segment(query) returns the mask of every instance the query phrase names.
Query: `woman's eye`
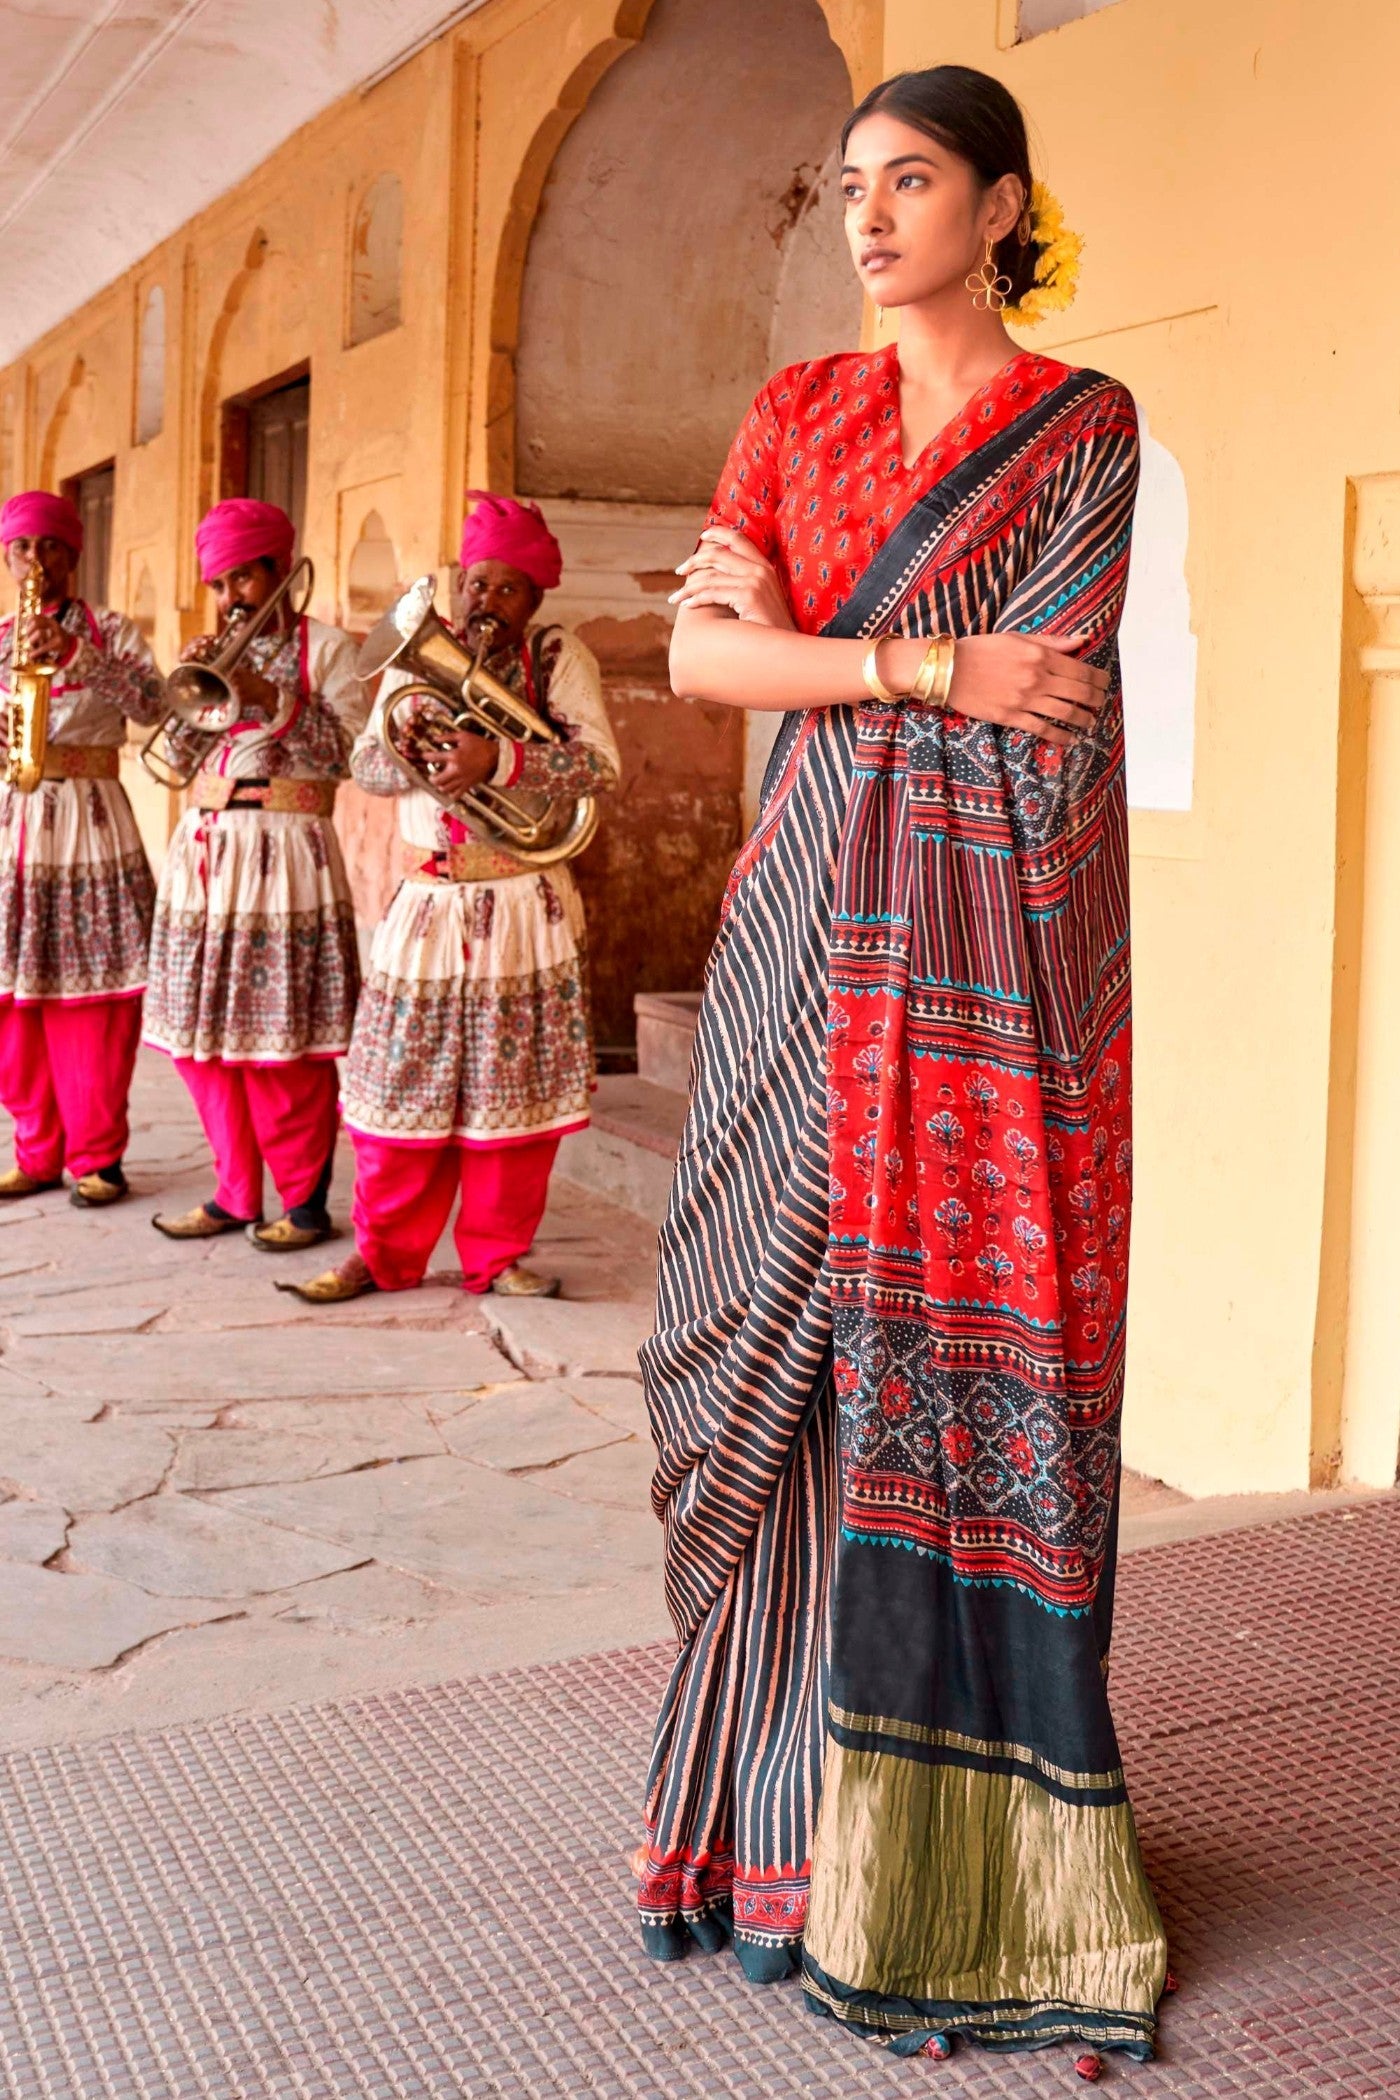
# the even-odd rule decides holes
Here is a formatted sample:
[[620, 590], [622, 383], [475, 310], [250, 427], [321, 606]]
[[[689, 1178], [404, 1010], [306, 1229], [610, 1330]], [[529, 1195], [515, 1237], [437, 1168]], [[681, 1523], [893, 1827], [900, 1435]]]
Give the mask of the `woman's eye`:
[[845, 201], [849, 203], [857, 200], [861, 193], [857, 186], [849, 184], [843, 186], [842, 193]]
[[925, 179], [913, 173], [905, 173], [899, 180], [898, 187], [902, 189], [909, 187], [922, 187]]

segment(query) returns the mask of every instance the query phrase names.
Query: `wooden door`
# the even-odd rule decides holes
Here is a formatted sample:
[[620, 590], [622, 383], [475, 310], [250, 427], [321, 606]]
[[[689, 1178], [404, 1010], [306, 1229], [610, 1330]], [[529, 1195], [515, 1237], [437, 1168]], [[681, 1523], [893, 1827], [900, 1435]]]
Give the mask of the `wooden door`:
[[292, 518], [300, 542], [304, 530], [307, 472], [310, 393], [310, 380], [303, 379], [254, 399], [248, 405], [247, 495], [279, 506]]
[[113, 510], [115, 478], [114, 466], [110, 463], [65, 481], [63, 491], [76, 506], [83, 525], [84, 547], [76, 579], [78, 594], [96, 608], [109, 605]]

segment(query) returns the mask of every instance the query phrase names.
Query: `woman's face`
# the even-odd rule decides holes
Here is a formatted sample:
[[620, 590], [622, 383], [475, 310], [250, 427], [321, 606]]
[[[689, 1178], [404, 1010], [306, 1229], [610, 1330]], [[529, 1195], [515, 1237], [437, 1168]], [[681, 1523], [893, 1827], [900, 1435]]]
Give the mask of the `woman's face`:
[[928, 300], [963, 282], [982, 260], [988, 235], [996, 242], [1010, 232], [1021, 210], [1021, 184], [1010, 175], [985, 190], [969, 163], [922, 132], [884, 112], [875, 112], [857, 125], [849, 140], [842, 172], [846, 232], [858, 276], [870, 300], [883, 307], [899, 307]]

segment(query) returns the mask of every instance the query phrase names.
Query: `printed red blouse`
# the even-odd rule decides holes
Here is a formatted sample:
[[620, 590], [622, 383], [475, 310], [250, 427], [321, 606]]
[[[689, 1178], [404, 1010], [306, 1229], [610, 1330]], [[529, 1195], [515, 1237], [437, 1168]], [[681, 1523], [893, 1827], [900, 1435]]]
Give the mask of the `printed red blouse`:
[[784, 369], [762, 386], [731, 448], [710, 512], [709, 523], [743, 531], [777, 568], [799, 631], [817, 634], [837, 612], [895, 524], [938, 480], [1068, 370], [1053, 360], [1022, 351], [979, 389], [909, 467], [903, 460], [897, 345], [875, 351], [838, 353]]

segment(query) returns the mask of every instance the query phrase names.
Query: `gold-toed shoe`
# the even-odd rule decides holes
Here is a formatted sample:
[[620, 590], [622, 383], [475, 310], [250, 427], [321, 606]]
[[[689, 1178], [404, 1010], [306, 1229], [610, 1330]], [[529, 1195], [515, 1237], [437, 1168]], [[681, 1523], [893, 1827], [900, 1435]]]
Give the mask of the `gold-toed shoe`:
[[152, 1226], [166, 1237], [175, 1240], [191, 1240], [207, 1238], [245, 1230], [249, 1221], [213, 1215], [206, 1205], [201, 1204], [189, 1212], [169, 1217], [156, 1214], [151, 1219]]
[[275, 1252], [301, 1251], [321, 1244], [335, 1236], [335, 1229], [328, 1223], [313, 1227], [299, 1226], [285, 1215], [265, 1225], [260, 1223], [248, 1225], [245, 1237], [262, 1251]]
[[123, 1174], [112, 1180], [97, 1171], [77, 1178], [70, 1193], [70, 1203], [79, 1208], [96, 1208], [109, 1206], [126, 1198], [131, 1192]]
[[353, 1255], [342, 1264], [327, 1270], [304, 1283], [279, 1281], [273, 1286], [278, 1290], [295, 1296], [312, 1305], [330, 1305], [348, 1302], [379, 1289], [361, 1256]]
[[50, 1191], [61, 1186], [61, 1178], [42, 1180], [30, 1176], [16, 1165], [0, 1175], [0, 1200], [11, 1200]]
[[560, 1290], [560, 1279], [539, 1274], [520, 1264], [515, 1264], [494, 1278], [491, 1285], [492, 1293], [506, 1297], [556, 1297]]

